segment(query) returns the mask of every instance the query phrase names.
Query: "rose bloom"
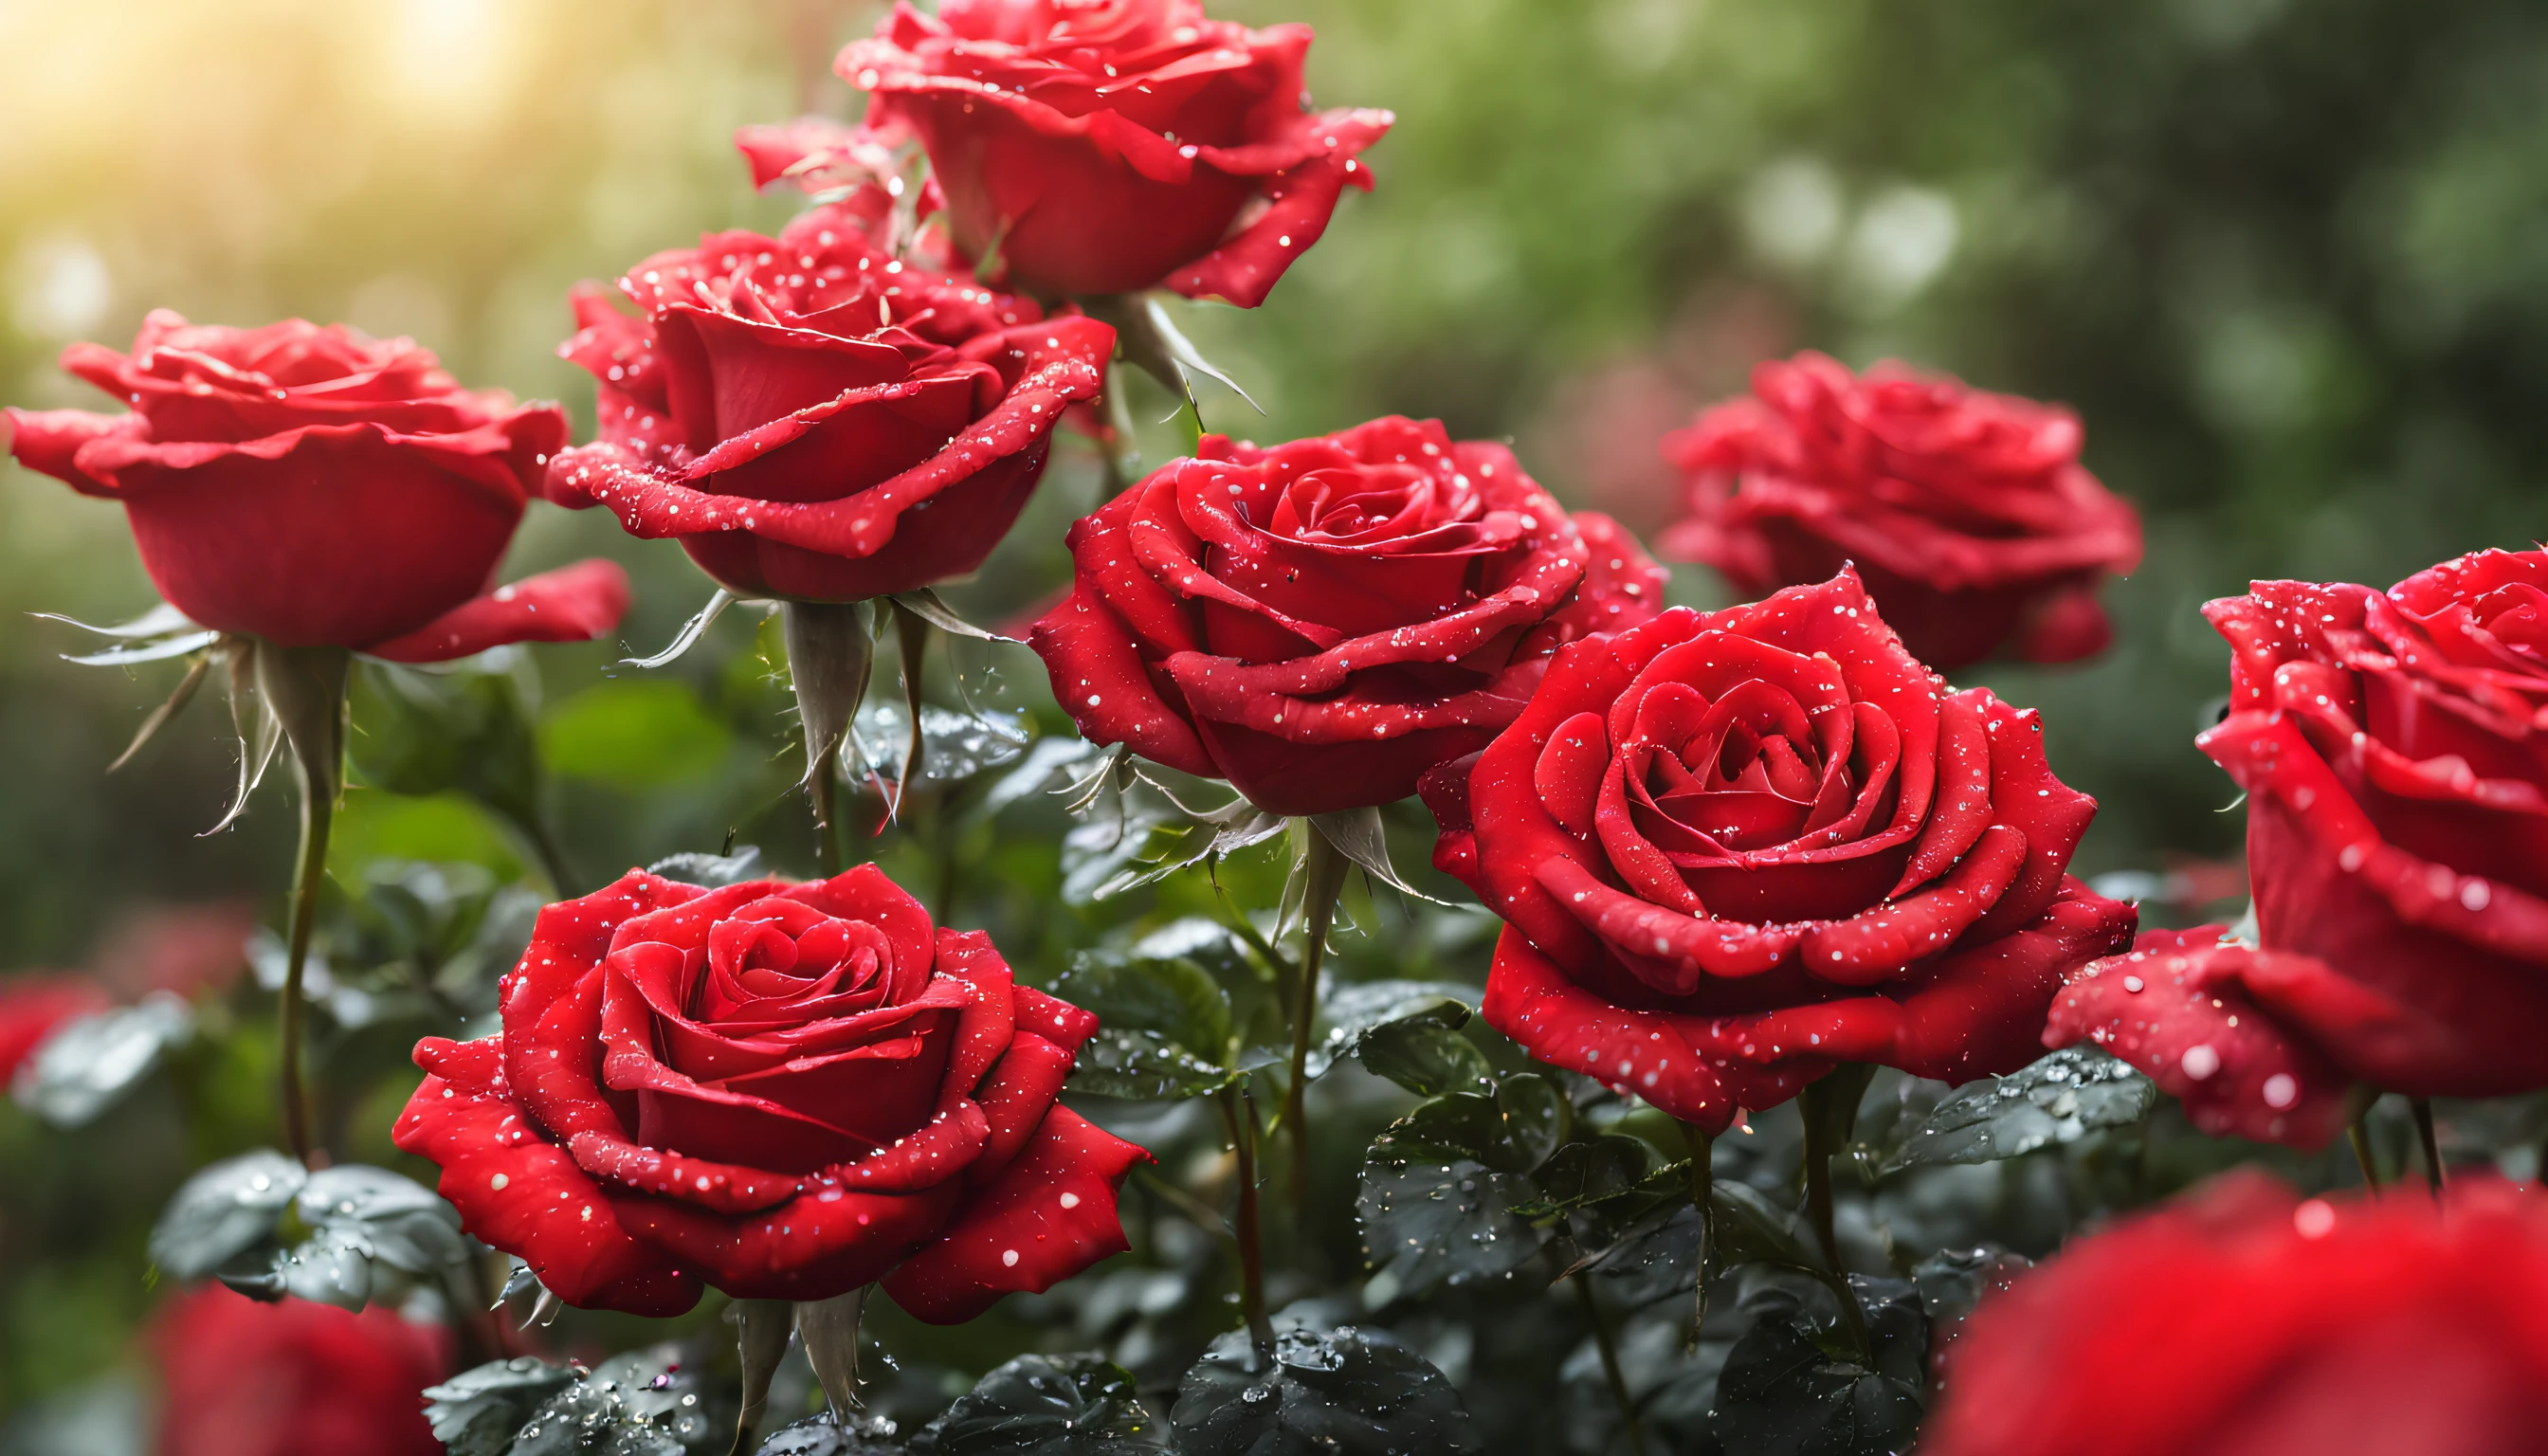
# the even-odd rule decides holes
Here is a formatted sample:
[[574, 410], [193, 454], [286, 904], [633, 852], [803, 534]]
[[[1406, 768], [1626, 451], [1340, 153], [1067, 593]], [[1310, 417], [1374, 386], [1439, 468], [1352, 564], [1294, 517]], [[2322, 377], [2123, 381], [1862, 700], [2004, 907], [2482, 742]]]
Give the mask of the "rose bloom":
[[2486, 1177], [2456, 1181], [2440, 1207], [2423, 1195], [2305, 1201], [2261, 1172], [2232, 1172], [2166, 1208], [2087, 1238], [1980, 1305], [1947, 1358], [1942, 1405], [1932, 1412], [1920, 1450], [1929, 1456], [2510, 1456], [2539, 1450], [2539, 1393], [2548, 1387], [2548, 1197]]
[[419, 1392], [449, 1375], [453, 1359], [449, 1332], [440, 1325], [418, 1324], [379, 1307], [358, 1314], [299, 1299], [265, 1306], [214, 1283], [178, 1296], [156, 1318], [147, 1337], [162, 1376], [158, 1456], [440, 1456], [443, 1450], [423, 1414]]
[[548, 499], [573, 507], [606, 504], [635, 536], [676, 539], [716, 582], [746, 596], [849, 602], [917, 589], [975, 570], [1015, 519], [1042, 475], [1054, 426], [1069, 404], [1095, 398], [1115, 342], [1111, 327], [1080, 316], [1046, 318], [1032, 303], [980, 288], [967, 275], [931, 272], [884, 251], [869, 238], [890, 208], [880, 188], [800, 215], [774, 238], [738, 230], [645, 259], [618, 282], [643, 317], [621, 314], [592, 285], [574, 298], [580, 330], [560, 352], [595, 376], [600, 441], [556, 455], [545, 480]]
[[132, 407], [127, 414], [7, 410], [12, 451], [23, 464], [125, 506], [144, 566], [163, 597], [199, 625], [294, 647], [337, 646], [396, 661], [444, 661], [511, 641], [589, 639], [615, 624], [627, 601], [624, 574], [593, 561], [488, 592], [535, 483], [568, 436], [565, 414], [551, 403], [516, 407], [500, 392], [464, 392], [431, 353], [405, 339], [373, 340], [350, 328], [292, 319], [252, 329], [194, 325], [164, 309], [146, 317], [130, 356], [90, 342], [65, 349], [61, 367]]
[[480, 1240], [522, 1257], [546, 1287], [570, 1304], [663, 1317], [689, 1309], [706, 1283], [736, 1298], [823, 1300], [877, 1281], [910, 1314], [939, 1323], [967, 1320], [1008, 1291], [1043, 1289], [1125, 1247], [1115, 1190], [1141, 1152], [1053, 1102], [1096, 1017], [1022, 985], [983, 934], [934, 928], [926, 911], [870, 864], [823, 882], [757, 881], [711, 890], [634, 871], [604, 891], [545, 908], [521, 962], [502, 982], [502, 1034], [464, 1045], [430, 1038], [415, 1048], [427, 1076], [393, 1129], [397, 1145], [442, 1166], [440, 1189]]
[[2059, 782], [2046, 763], [2038, 720], [1979, 689], [1953, 691], [1905, 650], [1851, 573], [1712, 614], [1677, 607], [1640, 626], [1562, 649], [1526, 710], [1474, 760], [1428, 774], [1423, 794], [1444, 828], [1435, 859], [1505, 920], [1485, 993], [1485, 1018], [1541, 1061], [1584, 1072], [1709, 1131], [1787, 1098], [1839, 1061], [1873, 1062], [1952, 1082], [2013, 1070], [2038, 1056], [2046, 1009], [2067, 970], [2129, 944], [2137, 915], [2064, 874], [2095, 802]]
[[1949, 672], [2005, 650], [2026, 661], [2058, 664], [2102, 651], [2112, 633], [2095, 592], [2106, 575], [2130, 573], [2142, 553], [2138, 515], [2077, 463], [2084, 433], [2070, 410], [1920, 374], [1888, 361], [1860, 376], [1826, 355], [1808, 352], [1756, 367], [1752, 395], [1715, 406], [1664, 442], [1665, 453], [1687, 477], [1690, 516], [1661, 538], [1667, 556], [1707, 563], [1746, 596], [1822, 580], [1850, 562], [1915, 657]]
[[871, 39], [851, 44], [837, 62], [841, 74], [874, 95], [866, 123], [879, 133], [917, 135], [947, 201], [957, 247], [1005, 283], [1046, 297], [1124, 294], [1163, 285], [1189, 297], [1217, 297], [1241, 307], [1257, 306], [1293, 260], [1320, 238], [1345, 184], [1370, 189], [1371, 175], [1355, 158], [1393, 124], [1383, 110], [1310, 111], [1301, 71], [1314, 33], [1300, 24], [1257, 30], [1208, 18], [1198, 0], [946, 0], [934, 17], [900, 2]]
[[[2262, 953], [2203, 959], [2203, 996], [2156, 998], [2132, 1019], [2161, 1018], [2147, 1048], [2111, 1040], [2120, 1006], [2108, 976], [2080, 991], [2081, 1010], [2056, 1028], [2076, 1038], [2104, 1031], [2123, 1055], [2148, 1066], [2202, 1046], [2196, 1064], [2252, 1065], [2292, 1082], [2257, 1081], [2252, 1102], [2232, 1083], [2206, 1089], [2200, 1100], [2228, 1103], [2244, 1135], [2306, 1144], [2324, 1141], [2344, 1120], [2338, 1104], [2354, 1081], [2414, 1096], [2498, 1096], [2548, 1086], [2548, 552], [2478, 552], [2413, 576], [2383, 592], [2351, 584], [2254, 583], [2248, 595], [2210, 602], [2205, 612], [2232, 646], [2230, 713], [2197, 741], [2246, 791], [2248, 864]], [[2268, 1095], [2297, 1094], [2278, 1132]]]
[[1439, 422], [1387, 417], [1332, 435], [1262, 448], [1213, 435], [1071, 527], [1074, 588], [1030, 633], [1059, 700], [1091, 742], [1128, 744], [1142, 757], [1187, 773], [1221, 778], [1276, 814], [1310, 814], [1389, 803], [1410, 794], [1426, 769], [1479, 748], [1521, 710], [1555, 647], [1585, 634], [1643, 622], [1657, 611], [1666, 578], [1626, 532], [1602, 515], [1566, 513], [1498, 443], [1450, 441]]

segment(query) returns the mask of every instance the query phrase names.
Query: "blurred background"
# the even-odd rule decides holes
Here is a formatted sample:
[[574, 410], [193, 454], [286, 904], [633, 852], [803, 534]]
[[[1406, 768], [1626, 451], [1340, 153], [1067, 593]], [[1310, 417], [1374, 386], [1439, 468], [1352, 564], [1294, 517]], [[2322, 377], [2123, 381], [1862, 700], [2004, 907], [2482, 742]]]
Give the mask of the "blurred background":
[[[1392, 107], [1399, 125], [1366, 158], [1377, 176], [1256, 313], [1181, 308], [1189, 331], [1264, 410], [1207, 392], [1211, 427], [1265, 440], [1329, 430], [1387, 411], [1443, 417], [1456, 435], [1507, 437], [1558, 495], [1652, 531], [1676, 508], [1656, 441], [1770, 356], [1817, 346], [1860, 366], [1888, 355], [2080, 410], [2089, 467], [2145, 513], [2147, 562], [2109, 592], [2117, 645], [2084, 669], [1967, 674], [2044, 714], [2054, 768], [2104, 804], [2077, 868], [2150, 873], [2186, 914], [2237, 892], [2235, 791], [2189, 743], [2225, 689], [2226, 653], [2195, 608], [2268, 575], [2387, 583], [2442, 557], [2548, 533], [2548, 10], [2522, 0], [1970, 0], [1953, 7], [1806, 0], [1247, 0], [1215, 13], [1317, 27], [1309, 73], [1319, 103]], [[556, 357], [570, 286], [715, 228], [775, 228], [802, 200], [756, 196], [729, 139], [737, 125], [859, 107], [828, 61], [881, 7], [843, 0], [0, 0], [0, 402], [107, 409], [51, 363], [70, 339], [126, 343], [149, 307], [241, 325], [292, 314], [423, 340], [466, 382], [562, 400], [590, 426], [590, 381]], [[151, 926], [273, 923], [294, 828], [287, 794], [270, 784], [240, 826], [210, 838], [235, 770], [226, 719], [210, 694], [135, 767], [101, 773], [179, 670], [71, 667], [92, 639], [30, 611], [120, 621], [154, 603], [115, 509], [0, 463], [0, 969], [91, 967], [130, 995], [236, 975], [239, 966], [149, 971]], [[619, 643], [541, 651], [516, 670], [568, 863], [589, 881], [672, 854], [755, 842], [783, 868], [811, 866], [770, 634], [735, 612], [678, 665], [648, 674], [611, 665], [667, 643], [710, 590], [672, 544], [630, 542], [607, 515], [534, 507], [506, 575], [603, 553], [631, 568], [637, 598]], [[140, 1230], [189, 1164], [262, 1141], [270, 1045], [245, 1026], [81, 1139], [0, 1112], [0, 1412], [113, 1372], [156, 1296], [137, 1272]], [[409, 861], [478, 866], [489, 885], [539, 872], [520, 839], [475, 800], [353, 789], [330, 865], [349, 897]], [[956, 920], [993, 926], [1020, 965], [1156, 906], [1055, 912], [1051, 817], [1033, 833], [972, 819], [929, 852], [970, 865]], [[948, 593], [977, 621], [1006, 620], [1064, 581], [1061, 528], [1096, 500], [1097, 459], [1066, 442], [1034, 509], [977, 584]], [[954, 664], [979, 701], [1032, 714], [1047, 698], [1023, 650], [966, 645]], [[344, 1143], [382, 1161], [408, 1033], [337, 1116]], [[1720, 599], [1698, 568], [1679, 568], [1679, 599]]]

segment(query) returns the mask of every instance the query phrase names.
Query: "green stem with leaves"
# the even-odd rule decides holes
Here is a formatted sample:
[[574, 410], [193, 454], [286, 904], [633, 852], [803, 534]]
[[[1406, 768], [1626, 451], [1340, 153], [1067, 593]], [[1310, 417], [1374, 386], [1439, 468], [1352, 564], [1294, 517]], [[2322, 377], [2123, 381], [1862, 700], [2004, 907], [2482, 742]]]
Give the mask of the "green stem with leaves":
[[1831, 1272], [1845, 1277], [1846, 1271], [1837, 1239], [1831, 1171], [1833, 1158], [1853, 1136], [1859, 1102], [1872, 1077], [1872, 1065], [1845, 1062], [1804, 1088], [1797, 1099], [1804, 1127], [1803, 1171], [1808, 1219]]
[[300, 799], [300, 841], [295, 863], [280, 1012], [279, 1088], [287, 1146], [304, 1164], [317, 1165], [304, 1057], [305, 976], [336, 799], [343, 783], [344, 722], [350, 653], [334, 647], [289, 648], [258, 640], [253, 647], [257, 695], [280, 723], [292, 751]]
[[1251, 1339], [1260, 1351], [1270, 1351], [1275, 1339], [1265, 1298], [1255, 1151], [1255, 1120], [1252, 1097], [1243, 1087], [1222, 1089], [1218, 1097], [1234, 1152], [1236, 1189], [1235, 1239], [1239, 1264], [1241, 1305]]
[[1305, 943], [1294, 994], [1292, 1013], [1293, 1044], [1283, 1116], [1292, 1157], [1291, 1195], [1296, 1231], [1307, 1227], [1311, 1163], [1306, 1105], [1309, 1057], [1319, 1003], [1318, 990], [1327, 937], [1350, 863], [1313, 822], [1300, 821], [1306, 840], [1304, 862], [1305, 889]]

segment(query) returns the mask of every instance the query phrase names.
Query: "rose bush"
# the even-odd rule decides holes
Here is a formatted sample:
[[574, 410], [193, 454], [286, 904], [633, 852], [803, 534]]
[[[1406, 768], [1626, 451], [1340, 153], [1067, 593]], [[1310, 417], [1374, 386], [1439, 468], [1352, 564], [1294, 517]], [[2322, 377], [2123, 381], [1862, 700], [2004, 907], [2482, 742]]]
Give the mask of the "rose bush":
[[2231, 1173], [2174, 1206], [2084, 1240], [1980, 1307], [1948, 1359], [1943, 1398], [1919, 1449], [1934, 1456], [2494, 1456], [2536, 1448], [2538, 1392], [2548, 1383], [2548, 1198], [2487, 1178], [2456, 1183], [2441, 1207], [2420, 1194], [2377, 1200], [2304, 1200], [2262, 1173]]
[[1300, 24], [1258, 31], [1207, 17], [1199, 0], [948, 0], [934, 17], [900, 2], [871, 39], [854, 43], [840, 55], [839, 72], [874, 96], [866, 123], [880, 133], [917, 135], [944, 192], [957, 247], [997, 282], [1047, 297], [1123, 294], [1158, 286], [1253, 308], [1324, 228], [1344, 185], [1372, 186], [1356, 156], [1393, 124], [1387, 111], [1309, 111], [1301, 73], [1313, 32]]
[[2138, 516], [2077, 463], [2084, 432], [2072, 412], [1881, 363], [1862, 377], [1825, 355], [1810, 352], [1756, 366], [1752, 395], [1714, 407], [1665, 441], [1665, 453], [1687, 478], [1690, 516], [1662, 536], [1665, 554], [1713, 566], [1745, 596], [1821, 580], [1853, 562], [1884, 615], [1918, 658], [1949, 672], [2007, 648], [2029, 662], [2063, 663], [2102, 651], [2112, 632], [2095, 592], [2104, 576], [2131, 572], [2141, 555]]
[[[2255, 583], [2248, 595], [2210, 602], [2205, 612], [2232, 646], [2230, 713], [2197, 741], [2246, 791], [2248, 864], [2263, 955], [2207, 959], [2203, 995], [2174, 1006], [2159, 1049], [2126, 1053], [2142, 1063], [2176, 1044], [2205, 1046], [2291, 1074], [2306, 1099], [2274, 1140], [2322, 1142], [2342, 1121], [2336, 1106], [2352, 1079], [2416, 1096], [2492, 1096], [2548, 1086], [2548, 552], [2486, 551], [2440, 565], [2382, 592], [2349, 584]], [[2084, 1015], [2059, 1024], [2078, 1037], [2103, 1024]]]
[[1598, 1077], [1685, 1121], [1720, 1131], [1742, 1110], [1774, 1106], [1839, 1061], [1874, 1062], [1953, 1081], [2013, 1070], [2038, 1056], [2046, 1009], [2066, 971], [2131, 942], [2134, 909], [2091, 893], [2064, 870], [2096, 805], [2052, 776], [2035, 718], [1978, 689], [1953, 691], [1910, 655], [1848, 571], [1830, 581], [1711, 614], [1677, 607], [1640, 626], [1562, 649], [1525, 711], [1476, 758], [1428, 774], [1423, 794], [1443, 826], [1435, 860], [1504, 919], [1483, 1004], [1487, 1020], [1540, 1060]]
[[291, 319], [249, 330], [192, 323], [164, 309], [146, 317], [130, 355], [86, 342], [65, 349], [61, 367], [132, 407], [124, 414], [7, 410], [12, 451], [23, 464], [125, 506], [144, 566], [163, 597], [197, 624], [292, 647], [337, 646], [400, 662], [444, 661], [511, 641], [589, 639], [615, 624], [627, 601], [624, 574], [595, 560], [490, 592], [488, 588], [540, 476], [569, 438], [565, 413], [551, 403], [516, 407], [500, 392], [465, 392], [429, 352], [405, 339], [373, 340], [349, 328]]
[[444, 1326], [417, 1323], [378, 1307], [358, 1314], [304, 1300], [261, 1305], [215, 1283], [179, 1296], [161, 1311], [148, 1334], [161, 1379], [158, 1456], [335, 1456], [352, 1451], [374, 1456], [441, 1456], [442, 1450], [423, 1414], [419, 1391], [448, 1375], [453, 1357], [451, 1333]]
[[550, 460], [546, 495], [572, 508], [606, 504], [633, 535], [676, 539], [709, 576], [741, 594], [848, 602], [916, 589], [974, 570], [1005, 533], [1042, 476], [1054, 426], [1069, 404], [1095, 398], [1115, 342], [1111, 327], [1080, 316], [1046, 317], [1033, 303], [980, 288], [967, 274], [932, 272], [886, 252], [869, 236], [891, 206], [881, 189], [870, 187], [794, 219], [775, 238], [732, 231], [645, 259], [618, 282], [643, 317], [623, 315], [592, 285], [574, 297], [580, 330], [560, 352], [595, 376], [600, 439]]
[[738, 1298], [821, 1300], [878, 1281], [905, 1310], [934, 1322], [966, 1320], [1008, 1291], [1042, 1289], [1124, 1247], [1115, 1189], [1141, 1152], [1053, 1103], [1094, 1016], [1015, 982], [985, 935], [934, 928], [926, 911], [870, 864], [821, 882], [754, 881], [711, 890], [635, 871], [598, 893], [547, 907], [501, 997], [502, 1034], [463, 1045], [429, 1038], [415, 1051], [427, 1076], [395, 1125], [397, 1144], [443, 1167], [440, 1188], [478, 1238], [523, 1257], [548, 1289], [573, 1305], [668, 1316], [691, 1307], [705, 1283]]
[[1274, 813], [1307, 814], [1376, 805], [1405, 797], [1432, 765], [1477, 749], [1519, 712], [1554, 649], [1578, 637], [1643, 622], [1659, 608], [1665, 573], [1607, 516], [1566, 513], [1498, 443], [1450, 441], [1439, 422], [1387, 417], [1334, 434], [1262, 448], [1212, 435], [1071, 527], [1074, 588], [1029, 634], [1082, 735], [1197, 775], [1221, 778]]

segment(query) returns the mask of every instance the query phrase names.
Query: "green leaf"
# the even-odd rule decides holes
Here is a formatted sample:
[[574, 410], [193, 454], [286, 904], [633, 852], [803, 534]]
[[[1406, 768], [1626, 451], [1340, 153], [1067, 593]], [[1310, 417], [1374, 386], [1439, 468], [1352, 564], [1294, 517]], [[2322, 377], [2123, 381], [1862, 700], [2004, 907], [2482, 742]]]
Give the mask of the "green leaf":
[[[1912, 1448], [1923, 1408], [1917, 1374], [1906, 1380], [1898, 1370], [1875, 1369], [1833, 1355], [1822, 1338], [1825, 1327], [1791, 1304], [1771, 1303], [1733, 1347], [1719, 1379], [1713, 1420], [1715, 1436], [1724, 1449], [1759, 1456], [1895, 1456]], [[1892, 1326], [1882, 1312], [1876, 1312], [1869, 1329]], [[1895, 1367], [1903, 1362], [1887, 1357], [1881, 1364]]]
[[309, 1179], [300, 1162], [274, 1149], [262, 1149], [206, 1166], [188, 1179], [171, 1199], [149, 1235], [149, 1257], [163, 1274], [183, 1282], [203, 1277], [228, 1261], [271, 1239], [283, 1213]]
[[587, 1372], [524, 1357], [478, 1366], [424, 1392], [426, 1417], [452, 1456], [727, 1456], [739, 1412], [729, 1391], [681, 1357], [678, 1345], [665, 1344], [611, 1357]]
[[1107, 1030], [1151, 1032], [1173, 1046], [1203, 1060], [1225, 1065], [1230, 1049], [1231, 1022], [1228, 995], [1212, 974], [1190, 958], [1145, 956], [1119, 952], [1081, 952], [1051, 987], [1052, 994], [1097, 1015]]
[[1572, 1127], [1572, 1107], [1553, 1083], [1537, 1073], [1523, 1072], [1504, 1078], [1495, 1094], [1501, 1121], [1499, 1146], [1490, 1149], [1490, 1159], [1508, 1172], [1531, 1173], [1540, 1168], [1566, 1139]]
[[423, 1391], [424, 1413], [436, 1438], [443, 1442], [450, 1456], [505, 1456], [528, 1417], [554, 1395], [577, 1381], [576, 1372], [528, 1356], [484, 1363]]
[[1420, 1096], [1432, 1097], [1455, 1091], [1473, 1091], [1494, 1086], [1493, 1070], [1483, 1054], [1464, 1034], [1411, 1020], [1375, 1027], [1361, 1039], [1357, 1050], [1366, 1069]]
[[695, 690], [685, 682], [664, 679], [624, 679], [605, 682], [564, 699], [548, 711], [539, 727], [540, 753], [550, 771], [632, 792], [659, 789], [708, 777], [725, 762], [733, 736], [724, 724], [710, 716]]
[[1748, 1183], [1717, 1178], [1712, 1185], [1709, 1261], [1724, 1267], [1750, 1262], [1761, 1262], [1819, 1274], [1823, 1267], [1794, 1214], [1777, 1206]]
[[2080, 1046], [2056, 1051], [2012, 1074], [1959, 1089], [1943, 1100], [1884, 1165], [1886, 1172], [1930, 1164], [1986, 1162], [2019, 1156], [2045, 1147], [2071, 1144], [2095, 1130], [2134, 1126], [2146, 1118], [2158, 1098], [2155, 1084], [2126, 1063], [2095, 1047]]
[[75, 1018], [54, 1029], [18, 1069], [10, 1091], [17, 1101], [47, 1123], [62, 1130], [86, 1126], [119, 1102], [160, 1065], [169, 1049], [192, 1040], [196, 1023], [192, 1007], [182, 999], [162, 990], [136, 1004]]
[[1311, 1075], [1321, 1076], [1331, 1063], [1358, 1052], [1364, 1039], [1379, 1028], [1405, 1023], [1458, 1030], [1471, 1019], [1480, 994], [1475, 988], [1457, 983], [1400, 979], [1387, 979], [1328, 987], [1319, 1011], [1329, 1030], [1321, 1046], [1313, 1052]]
[[736, 848], [732, 854], [721, 856], [698, 853], [685, 853], [670, 856], [647, 866], [648, 872], [707, 888], [717, 888], [768, 876], [770, 872], [757, 846], [745, 845]]
[[1087, 1094], [1140, 1100], [1181, 1100], [1212, 1095], [1244, 1080], [1246, 1072], [1187, 1052], [1153, 1031], [1101, 1028], [1080, 1049], [1068, 1078], [1069, 1089]]
[[1244, 1330], [1223, 1335], [1184, 1377], [1171, 1416], [1179, 1456], [1287, 1456], [1333, 1452], [1333, 1456], [1455, 1456], [1485, 1449], [1458, 1392], [1427, 1360], [1383, 1335], [1366, 1336], [1349, 1325], [1324, 1334], [1298, 1327], [1280, 1332], [1270, 1353], [1256, 1351]]
[[1168, 1450], [1164, 1425], [1138, 1400], [1132, 1375], [1098, 1354], [1021, 1355], [997, 1367], [926, 1428], [921, 1444], [938, 1456], [988, 1456], [992, 1453], [1014, 1453], [1018, 1456], [1140, 1456]]
[[347, 739], [348, 760], [363, 782], [396, 793], [420, 797], [453, 790], [484, 802], [515, 820], [527, 819], [537, 804], [540, 763], [522, 684], [508, 672], [466, 668], [432, 673], [363, 659], [348, 683], [352, 730]]
[[399, 1174], [366, 1165], [340, 1165], [310, 1174], [297, 1193], [294, 1210], [311, 1234], [290, 1248], [245, 1246], [215, 1271], [224, 1283], [249, 1297], [270, 1301], [289, 1296], [356, 1311], [372, 1303], [390, 1303], [419, 1282], [438, 1275], [465, 1257], [467, 1249], [456, 1211], [435, 1193]]
[[774, 1432], [759, 1445], [756, 1456], [904, 1456], [911, 1449], [897, 1439], [897, 1423], [887, 1418], [852, 1411], [843, 1419], [828, 1411], [807, 1417]]
[[1514, 1148], [1506, 1142], [1505, 1114], [1496, 1101], [1476, 1093], [1455, 1093], [1430, 1101], [1385, 1131], [1370, 1148], [1361, 1176], [1357, 1204], [1366, 1259], [1377, 1269], [1369, 1297], [1375, 1305], [1452, 1285], [1508, 1276], [1539, 1252], [1549, 1236], [1513, 1211], [1538, 1193], [1527, 1178], [1498, 1166], [1515, 1161]]
[[[1015, 761], [1026, 754], [1029, 736], [1022, 715], [1007, 712], [965, 713], [927, 704], [922, 713], [922, 757], [916, 780], [924, 785], [958, 782]], [[873, 699], [863, 706], [854, 721], [852, 735], [861, 761], [889, 782], [898, 782], [909, 741], [908, 709], [901, 701]]]

